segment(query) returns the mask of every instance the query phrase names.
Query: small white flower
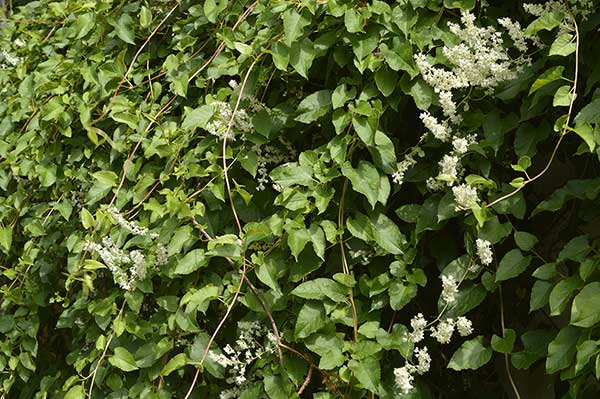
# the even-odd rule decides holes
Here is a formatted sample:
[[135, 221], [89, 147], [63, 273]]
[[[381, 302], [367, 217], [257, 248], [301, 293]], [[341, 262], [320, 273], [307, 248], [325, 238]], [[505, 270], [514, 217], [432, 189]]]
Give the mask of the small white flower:
[[477, 239], [476, 242], [477, 254], [480, 260], [483, 265], [488, 265], [492, 263], [493, 259], [493, 254], [491, 248], [491, 244], [489, 241], [481, 239]]
[[410, 335], [411, 340], [416, 343], [422, 341], [424, 338], [424, 332], [426, 325], [427, 327], [427, 322], [422, 313], [419, 313], [411, 319], [410, 323], [413, 331]]
[[459, 170], [459, 164], [460, 160], [458, 157], [450, 155], [445, 155], [438, 163], [440, 170], [439, 175], [440, 179], [442, 177], [446, 180], [454, 181], [458, 178]]
[[455, 199], [456, 204], [455, 209], [457, 211], [463, 210], [467, 210], [471, 209], [471, 207], [479, 202], [477, 191], [474, 187], [466, 184], [460, 184], [462, 185], [454, 186], [452, 189]]
[[415, 371], [419, 374], [423, 374], [430, 370], [431, 358], [428, 352], [428, 348], [426, 347], [421, 348], [415, 348], [415, 354], [418, 363], [415, 367]]
[[442, 300], [447, 304], [455, 302], [456, 298], [455, 296], [458, 292], [458, 288], [457, 281], [451, 276], [442, 275], [442, 287], [443, 285], [442, 294]]
[[452, 139], [452, 144], [455, 152], [462, 155], [468, 151], [469, 143], [469, 141], [465, 138], [460, 137], [456, 137]]
[[450, 138], [451, 134], [451, 128], [445, 123], [441, 123], [433, 116], [429, 112], [424, 112], [420, 114], [420, 118], [427, 129], [432, 133], [434, 137], [444, 142]]
[[456, 328], [460, 336], [465, 337], [469, 335], [473, 332], [472, 324], [470, 320], [463, 316], [461, 316], [457, 318], [456, 323]]
[[437, 328], [433, 327], [432, 330], [431, 336], [437, 340], [440, 344], [446, 344], [450, 342], [455, 327], [454, 322], [452, 318], [448, 318], [444, 321], [440, 321], [437, 326]]
[[394, 369], [395, 382], [402, 392], [405, 395], [411, 392], [414, 387], [412, 383], [413, 383], [414, 379], [413, 375], [411, 374], [406, 366], [402, 366], [404, 367]]

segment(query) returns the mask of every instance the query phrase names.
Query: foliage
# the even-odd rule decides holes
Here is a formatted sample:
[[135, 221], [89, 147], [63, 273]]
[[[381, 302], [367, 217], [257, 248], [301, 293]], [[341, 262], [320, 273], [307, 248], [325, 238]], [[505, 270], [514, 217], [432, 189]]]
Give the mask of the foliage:
[[[549, 2], [523, 7], [522, 3], [433, 0], [227, 1], [152, 0], [134, 1], [39, 0], [22, 5], [0, 24], [0, 329], [0, 398], [299, 398], [454, 398], [486, 391], [486, 397], [543, 397], [535, 389], [550, 385], [558, 398], [594, 398], [600, 392], [600, 281], [598, 244], [600, 131], [600, 68], [594, 58], [600, 12], [594, 1]], [[531, 379], [536, 368], [542, 368], [544, 383], [531, 388]]]

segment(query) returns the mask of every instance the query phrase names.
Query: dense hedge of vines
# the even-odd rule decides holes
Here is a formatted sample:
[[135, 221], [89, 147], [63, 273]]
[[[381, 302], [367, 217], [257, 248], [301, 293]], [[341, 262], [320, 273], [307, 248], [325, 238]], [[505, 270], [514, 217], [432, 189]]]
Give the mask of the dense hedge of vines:
[[0, 398], [317, 398], [596, 398], [600, 393], [600, 229], [600, 85], [597, 45], [600, 14], [597, 1], [571, 0], [526, 4], [514, 1], [436, 0], [318, 0], [196, 1], [40, 0], [17, 6], [0, 23]]

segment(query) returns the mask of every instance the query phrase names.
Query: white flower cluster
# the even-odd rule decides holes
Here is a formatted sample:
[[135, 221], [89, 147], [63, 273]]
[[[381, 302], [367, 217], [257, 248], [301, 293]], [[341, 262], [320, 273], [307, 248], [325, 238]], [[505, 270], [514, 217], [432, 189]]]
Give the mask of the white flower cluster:
[[471, 209], [473, 205], [478, 203], [479, 199], [476, 188], [464, 183], [457, 186], [451, 187], [455, 198], [455, 210], [458, 211], [463, 210], [467, 210]]
[[412, 147], [410, 152], [405, 155], [403, 160], [397, 164], [397, 171], [392, 174], [392, 178], [393, 182], [401, 186], [403, 183], [406, 171], [416, 164], [415, 156], [423, 157], [424, 153], [422, 149], [418, 146]]
[[4, 59], [9, 65], [14, 67], [15, 66], [19, 65], [23, 62], [24, 58], [11, 55], [10, 53], [3, 49], [0, 52]]
[[402, 367], [394, 369], [395, 383], [406, 396], [413, 388], [414, 374], [416, 373], [421, 375], [430, 370], [431, 358], [426, 347], [423, 348], [416, 348], [414, 352], [417, 361], [417, 365], [409, 364], [408, 363]]
[[[226, 139], [234, 141], [237, 135], [242, 135], [251, 131], [253, 127], [249, 116], [244, 109], [238, 109], [234, 117], [233, 114], [233, 110], [228, 102], [216, 101], [210, 104], [218, 109], [216, 113], [208, 124], [206, 129], [209, 133], [223, 139], [226, 133], [228, 138]], [[233, 118], [232, 126], [230, 131], [227, 133], [227, 130], [232, 116]]]
[[[460, 336], [464, 337], [470, 335], [473, 331], [471, 321], [462, 315], [455, 320], [450, 317], [438, 322], [437, 326], [433, 326], [429, 328], [431, 337], [436, 339], [440, 343], [445, 344], [449, 342], [455, 329], [458, 330]], [[419, 313], [411, 319], [410, 323], [413, 330], [409, 335], [409, 339], [416, 344], [424, 339], [424, 334], [427, 329], [427, 322], [421, 313]]]
[[[421, 113], [420, 117], [426, 129], [438, 140], [452, 143], [453, 151], [442, 158], [439, 162], [439, 172], [437, 176], [429, 178], [426, 183], [429, 190], [436, 191], [447, 186], [451, 187], [458, 183], [461, 177], [460, 157], [468, 152], [469, 146], [477, 142], [475, 135], [461, 135], [455, 132], [462, 119], [457, 112], [458, 107], [453, 97], [455, 91], [468, 88], [478, 88], [489, 92], [500, 83], [515, 78], [518, 71], [526, 61], [523, 57], [513, 60], [508, 53], [508, 48], [504, 46], [502, 35], [493, 26], [479, 27], [475, 25], [476, 17], [469, 12], [462, 12], [461, 17], [461, 24], [449, 23], [449, 30], [461, 41], [453, 46], [443, 46], [442, 52], [447, 62], [445, 67], [433, 66], [425, 54], [415, 54], [415, 62], [424, 79], [437, 92], [444, 119], [439, 119], [428, 112]], [[453, 188], [457, 210], [469, 210], [479, 199], [475, 188], [463, 184]], [[518, 22], [514, 22], [506, 17], [498, 21], [506, 30], [514, 45], [521, 52], [527, 51], [527, 45], [523, 31]]]
[[[271, 181], [269, 174], [269, 165], [278, 165], [285, 162], [291, 161], [295, 156], [296, 151], [292, 147], [290, 143], [284, 142], [283, 143], [288, 151], [283, 151], [272, 145], [257, 146], [254, 148], [258, 158], [257, 179], [258, 184], [256, 188], [258, 191], [264, 191]], [[282, 187], [275, 184], [271, 184], [272, 188], [278, 192], [282, 191]]]
[[486, 240], [481, 239], [477, 239], [476, 244], [477, 254], [480, 260], [483, 265], [490, 265], [493, 260], [493, 255], [490, 242]]
[[126, 220], [116, 207], [112, 206], [107, 208], [107, 211], [118, 225], [135, 235], [145, 236], [148, 235], [152, 239], [158, 238], [158, 234], [154, 233], [149, 234], [149, 230], [147, 228], [139, 226], [136, 222], [130, 222]]
[[566, 1], [562, 0], [551, 0], [536, 4], [527, 3], [523, 4], [523, 7], [526, 12], [534, 16], [539, 17], [545, 14], [555, 11], [564, 11], [567, 16], [572, 15], [580, 15], [584, 21], [587, 17], [598, 5], [596, 0], [570, 0]]
[[[220, 393], [220, 399], [229, 399], [238, 398], [241, 391], [241, 387], [248, 382], [249, 377], [246, 370], [253, 362], [266, 354], [274, 353], [277, 343], [276, 336], [257, 321], [247, 322], [241, 320], [238, 324], [239, 335], [233, 347], [228, 344], [222, 349], [224, 353], [218, 354], [211, 350], [208, 354], [211, 359], [226, 369], [227, 375], [226, 382], [235, 386]], [[266, 335], [266, 342], [263, 346], [262, 341]]]
[[450, 304], [456, 301], [456, 295], [458, 292], [458, 283], [453, 276], [442, 275], [442, 299], [446, 304]]
[[[138, 250], [127, 252], [117, 247], [111, 238], [108, 236], [102, 239], [102, 245], [90, 241], [89, 248], [96, 252], [113, 275], [114, 279], [121, 288], [128, 291], [133, 289], [136, 282], [144, 279], [146, 275], [146, 264], [144, 255]], [[126, 268], [129, 267], [128, 274]]]

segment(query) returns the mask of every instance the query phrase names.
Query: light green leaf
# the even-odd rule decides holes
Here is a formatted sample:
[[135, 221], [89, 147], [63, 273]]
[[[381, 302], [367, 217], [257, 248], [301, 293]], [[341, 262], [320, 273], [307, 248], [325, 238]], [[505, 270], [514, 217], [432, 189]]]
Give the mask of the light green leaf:
[[108, 359], [111, 365], [120, 369], [126, 372], [134, 371], [138, 369], [138, 367], [133, 356], [126, 348], [122, 347], [118, 347], [114, 349], [114, 354]]
[[304, 12], [300, 14], [296, 11], [294, 7], [290, 7], [282, 16], [284, 34], [284, 38], [283, 42], [288, 46], [290, 46], [300, 38], [303, 34], [304, 28], [310, 25], [311, 20]]
[[208, 260], [205, 256], [204, 250], [200, 249], [194, 249], [185, 255], [183, 258], [179, 260], [175, 268], [174, 273], [177, 274], [189, 274], [208, 264]]
[[489, 362], [492, 356], [492, 349], [483, 345], [483, 336], [478, 336], [478, 337], [463, 343], [453, 355], [447, 367], [458, 371], [468, 369], [476, 370]]
[[557, 11], [552, 11], [550, 12], [544, 12], [542, 16], [539, 17], [529, 24], [529, 25], [525, 30], [525, 35], [530, 36], [534, 35], [538, 32], [542, 30], [551, 30], [559, 26], [564, 18], [564, 13]]
[[299, 311], [294, 330], [294, 339], [303, 339], [325, 327], [328, 320], [322, 303], [314, 301], [307, 301]]
[[[188, 112], [187, 112], [182, 124], [183, 129], [191, 129], [199, 127], [205, 129], [210, 120], [213, 116], [215, 110], [212, 105], [203, 105], [199, 107]], [[186, 111], [190, 110], [188, 108]]]
[[548, 84], [552, 82], [562, 78], [562, 75], [564, 70], [564, 66], [557, 66], [549, 69], [540, 75], [532, 85], [529, 92], [529, 95], [533, 94], [536, 91]]
[[315, 121], [330, 112], [332, 108], [331, 97], [331, 90], [321, 90], [311, 94], [302, 100], [298, 106], [298, 115], [294, 120], [307, 124]]
[[81, 211], [80, 215], [83, 227], [87, 230], [95, 226], [95, 221], [93, 216], [86, 208], [82, 208]]
[[142, 6], [140, 10], [140, 24], [143, 28], [147, 28], [151, 25], [152, 21], [152, 14], [150, 10], [150, 9], [145, 6]]
[[187, 363], [187, 355], [184, 353], [179, 353], [169, 360], [161, 370], [161, 376], [168, 376], [172, 372], [180, 368], [185, 366]]
[[128, 14], [123, 13], [117, 22], [114, 26], [115, 32], [120, 39], [127, 43], [131, 44], [135, 44], [135, 28], [136, 24], [132, 17]]
[[292, 291], [291, 294], [306, 299], [310, 299], [321, 300], [325, 298], [329, 298], [335, 302], [341, 302], [345, 301], [348, 295], [348, 289], [339, 283], [331, 279], [325, 278], [319, 278], [307, 281], [301, 284]]
[[277, 167], [271, 171], [270, 176], [273, 181], [285, 188], [294, 185], [310, 186], [313, 182], [312, 173], [313, 171], [311, 167], [307, 165], [301, 166], [294, 162], [295, 163], [288, 163]]
[[600, 352], [597, 341], [591, 340], [587, 340], [577, 345], [577, 351], [576, 360], [575, 373], [577, 373], [587, 366], [592, 356], [594, 356]]
[[600, 320], [600, 282], [592, 282], [584, 287], [575, 297], [572, 304], [571, 313], [570, 324], [575, 326], [589, 328], [597, 324]]
[[71, 387], [67, 393], [65, 394], [64, 399], [85, 399], [86, 396], [84, 386], [82, 385], [77, 385], [72, 387]]
[[115, 172], [111, 171], [99, 171], [92, 174], [92, 176], [97, 180], [104, 185], [112, 187], [116, 186], [118, 180], [118, 176]]
[[563, 33], [557, 37], [551, 46], [549, 53], [550, 56], [556, 55], [563, 56], [567, 56], [571, 54], [576, 51], [577, 45], [572, 34], [567, 33]]
[[576, 124], [575, 128], [571, 129], [582, 139], [583, 139], [588, 146], [591, 152], [595, 150], [596, 145], [595, 130], [590, 123], [586, 122], [582, 122]]
[[416, 297], [418, 289], [416, 284], [411, 283], [405, 284], [401, 281], [395, 280], [391, 282], [389, 289], [390, 305], [392, 309], [396, 311], [401, 309], [409, 303], [410, 303], [412, 299]]
[[314, 334], [307, 338], [304, 342], [307, 348], [321, 357], [319, 364], [320, 369], [330, 370], [343, 364], [346, 359], [342, 352], [343, 340], [337, 335], [331, 333], [329, 334]]
[[206, 0], [204, 3], [204, 13], [208, 20], [212, 23], [216, 23], [218, 15], [227, 8], [228, 0]]
[[562, 106], [569, 106], [574, 96], [571, 93], [571, 86], [569, 85], [562, 86], [555, 92], [553, 100], [553, 106], [557, 107]]
[[0, 227], [0, 245], [5, 253], [8, 254], [12, 244], [12, 235], [13, 231], [11, 227], [9, 226], [4, 226]]

